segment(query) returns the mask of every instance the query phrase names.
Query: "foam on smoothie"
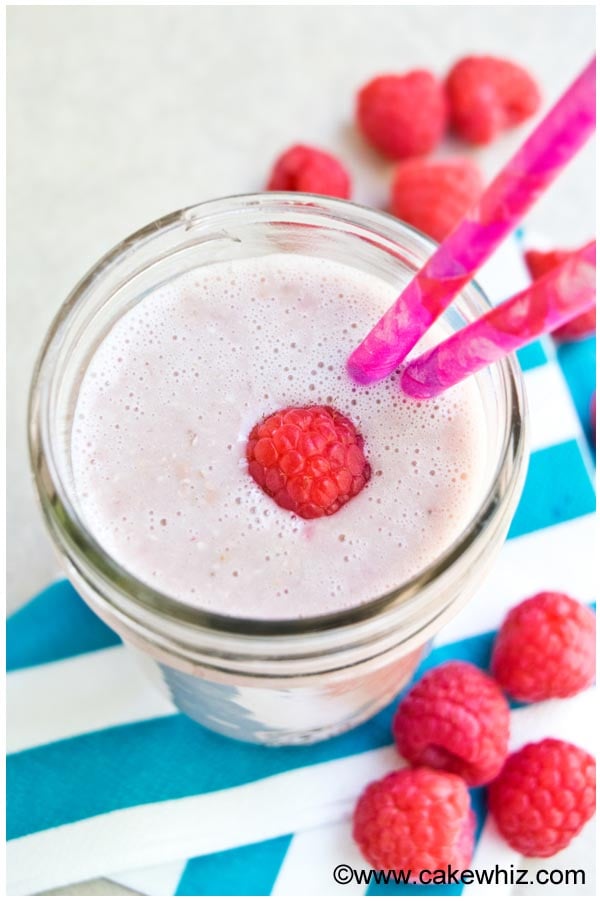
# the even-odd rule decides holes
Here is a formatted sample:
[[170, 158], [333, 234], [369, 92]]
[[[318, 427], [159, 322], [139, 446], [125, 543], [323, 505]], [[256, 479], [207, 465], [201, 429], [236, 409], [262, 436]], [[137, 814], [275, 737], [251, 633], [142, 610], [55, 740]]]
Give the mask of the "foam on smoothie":
[[[85, 523], [108, 553], [146, 584], [189, 604], [219, 613], [260, 618], [305, 617], [349, 608], [394, 589], [438, 557], [462, 531], [482, 498], [485, 450], [485, 415], [476, 381], [469, 379], [434, 401], [418, 402], [401, 396], [395, 376], [367, 388], [355, 385], [346, 374], [345, 361], [353, 348], [395, 298], [397, 290], [384, 281], [344, 265], [310, 257], [279, 254], [196, 269], [145, 296], [116, 323], [97, 348], [82, 379], [73, 424], [72, 457], [75, 484]], [[329, 404], [351, 418], [363, 435], [373, 475], [365, 490], [334, 515], [307, 522], [280, 508], [246, 474], [245, 445], [250, 428], [264, 416], [288, 405]], [[428, 337], [429, 344], [443, 337], [440, 325]]]

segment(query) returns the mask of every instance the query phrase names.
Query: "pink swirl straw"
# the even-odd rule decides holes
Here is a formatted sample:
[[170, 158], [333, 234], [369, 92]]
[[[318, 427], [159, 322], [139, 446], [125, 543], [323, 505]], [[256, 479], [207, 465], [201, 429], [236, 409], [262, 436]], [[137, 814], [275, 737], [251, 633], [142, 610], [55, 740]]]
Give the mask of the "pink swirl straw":
[[349, 374], [357, 383], [368, 384], [388, 376], [403, 360], [427, 330], [534, 203], [591, 135], [595, 126], [595, 56], [588, 66], [538, 125], [526, 141], [489, 186], [478, 202], [439, 247], [394, 303], [350, 356], [347, 365]]
[[411, 361], [401, 374], [400, 385], [405, 393], [416, 398], [431, 398], [484, 367], [500, 359], [539, 336], [558, 327], [576, 315], [590, 308], [595, 303], [595, 241], [592, 241], [528, 288], [506, 301], [429, 351]]

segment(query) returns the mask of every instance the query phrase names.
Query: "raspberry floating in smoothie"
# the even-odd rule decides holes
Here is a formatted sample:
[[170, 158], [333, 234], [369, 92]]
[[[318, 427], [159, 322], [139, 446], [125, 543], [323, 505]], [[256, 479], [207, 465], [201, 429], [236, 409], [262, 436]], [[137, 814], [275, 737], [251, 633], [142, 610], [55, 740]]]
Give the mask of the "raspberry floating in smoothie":
[[281, 507], [291, 511], [305, 519], [312, 519], [333, 514], [361, 491], [370, 479], [371, 468], [365, 457], [363, 438], [348, 418], [329, 406], [312, 405], [304, 407], [288, 407], [270, 415], [252, 429], [247, 442], [246, 455], [250, 477]]

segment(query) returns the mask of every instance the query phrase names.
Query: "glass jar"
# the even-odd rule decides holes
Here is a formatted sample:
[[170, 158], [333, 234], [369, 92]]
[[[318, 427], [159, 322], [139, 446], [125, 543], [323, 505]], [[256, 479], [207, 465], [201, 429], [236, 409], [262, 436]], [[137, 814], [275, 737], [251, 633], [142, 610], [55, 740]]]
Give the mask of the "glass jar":
[[[345, 611], [301, 620], [256, 621], [204, 612], [148, 587], [110, 557], [87, 529], [75, 491], [70, 454], [70, 433], [80, 380], [96, 348], [118, 318], [152, 289], [194, 268], [216, 262], [283, 252], [316, 256], [351, 265], [401, 288], [432, 252], [432, 242], [393, 217], [347, 202], [312, 195], [267, 193], [215, 200], [168, 215], [132, 235], [103, 257], [73, 290], [51, 327], [35, 369], [30, 402], [30, 452], [36, 486], [46, 523], [69, 579], [90, 607], [140, 656], [152, 676], [180, 710], [211, 729], [242, 740], [275, 745], [316, 741], [347, 730], [372, 716], [395, 696], [412, 674], [433, 636], [463, 607], [480, 584], [503, 543], [522, 487], [525, 469], [524, 399], [520, 369], [511, 357], [476, 375], [487, 416], [486, 490], [475, 515], [457, 539], [434, 563], [390, 593]], [[444, 317], [451, 328], [458, 329], [490, 308], [478, 285], [471, 282]]]

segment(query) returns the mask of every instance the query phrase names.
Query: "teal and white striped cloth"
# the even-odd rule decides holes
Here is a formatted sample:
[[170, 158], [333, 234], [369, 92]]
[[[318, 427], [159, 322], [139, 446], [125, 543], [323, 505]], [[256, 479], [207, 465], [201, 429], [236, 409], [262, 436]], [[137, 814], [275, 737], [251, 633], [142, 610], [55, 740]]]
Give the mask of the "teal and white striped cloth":
[[[365, 865], [350, 839], [350, 813], [364, 784], [403, 764], [392, 746], [390, 725], [394, 704], [350, 733], [310, 747], [269, 748], [247, 745], [213, 734], [179, 714], [147, 684], [118, 638], [89, 611], [66, 581], [53, 584], [9, 619], [7, 627], [8, 701], [7, 817], [9, 895], [27, 895], [102, 875], [149, 895], [240, 895], [481, 894], [480, 887], [431, 888], [335, 885], [332, 868], [340, 862], [359, 868]], [[592, 456], [584, 434], [593, 384], [595, 343], [592, 339], [556, 350], [551, 341], [533, 344], [520, 354], [531, 414], [531, 460], [523, 496], [499, 559], [474, 601], [438, 637], [421, 670], [454, 657], [487, 666], [494, 633], [507, 609], [526, 596], [543, 589], [565, 591], [591, 604], [594, 590], [594, 496]], [[548, 734], [567, 738], [593, 750], [597, 709], [592, 689], [571, 700], [513, 708], [511, 745], [515, 748]], [[487, 266], [480, 280], [495, 301], [508, 295], [528, 282], [516, 241], [507, 245]], [[521, 859], [500, 840], [486, 814], [484, 791], [472, 792], [479, 828], [473, 867], [523, 865]], [[575, 844], [551, 863], [586, 866], [588, 882], [581, 894], [593, 893], [590, 834], [588, 829]], [[486, 886], [487, 895], [510, 895], [514, 888]]]

